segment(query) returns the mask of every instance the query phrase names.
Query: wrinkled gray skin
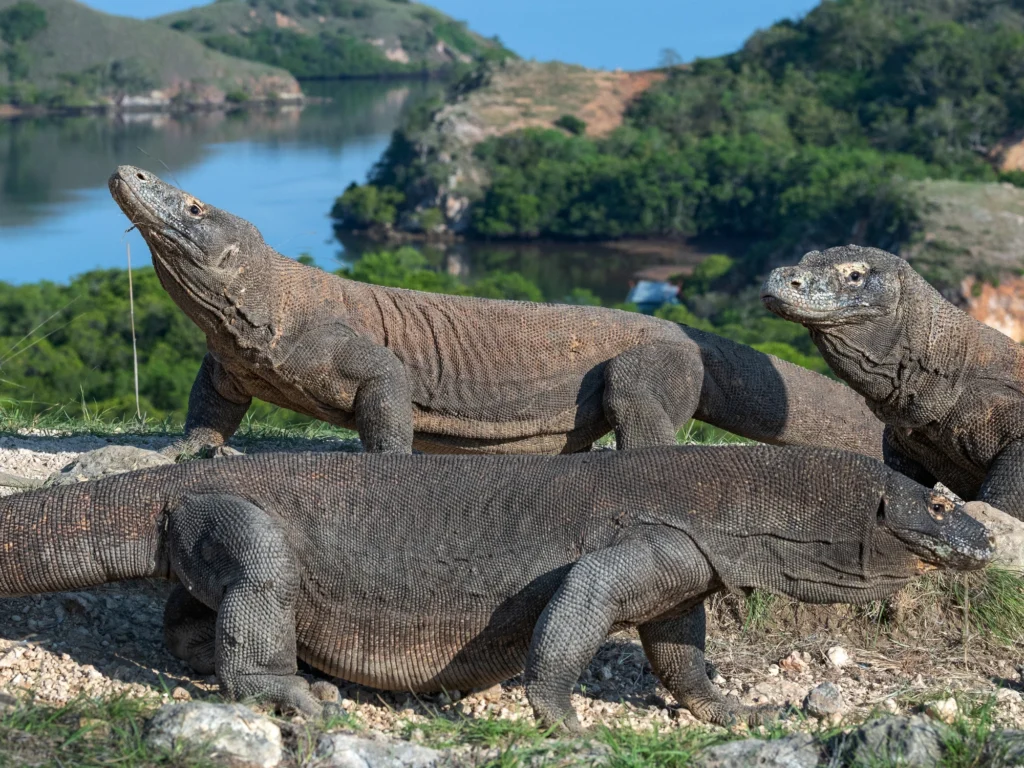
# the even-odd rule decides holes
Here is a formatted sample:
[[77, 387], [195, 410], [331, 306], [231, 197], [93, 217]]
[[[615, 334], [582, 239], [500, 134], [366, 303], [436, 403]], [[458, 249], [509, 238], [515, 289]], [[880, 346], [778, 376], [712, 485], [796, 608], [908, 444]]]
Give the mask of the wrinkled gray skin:
[[680, 703], [709, 723], [756, 722], [768, 713], [727, 700], [709, 683], [704, 667], [704, 599], [723, 589], [763, 589], [812, 603], [865, 602], [883, 598], [927, 568], [981, 568], [993, 554], [988, 532], [960, 505], [863, 456], [820, 449], [724, 446], [670, 447], [558, 457], [274, 454], [174, 465], [0, 499], [0, 596], [78, 589], [121, 579], [176, 576], [182, 584], [167, 608], [167, 642], [172, 651], [203, 673], [215, 671], [225, 694], [316, 714], [320, 707], [296, 672], [296, 656], [328, 674], [374, 687], [411, 691], [466, 690], [503, 681], [524, 669], [528, 700], [543, 723], [579, 727], [569, 699], [574, 683], [612, 629], [635, 625], [655, 672]]
[[692, 417], [764, 443], [838, 447], [881, 458], [881, 426], [856, 394], [835, 381], [725, 339], [651, 317], [608, 309], [447, 296], [362, 284], [296, 263], [269, 248], [253, 224], [211, 206], [141, 170], [125, 166], [110, 178], [111, 195], [148, 242], [158, 276], [177, 304], [206, 334], [209, 351], [190, 395], [185, 440], [169, 449], [175, 456], [222, 445], [237, 429], [253, 397], [358, 431], [368, 452], [410, 452], [413, 446], [428, 452], [565, 453], [585, 450], [598, 438], [614, 429], [622, 449], [674, 443], [676, 431]]
[[962, 498], [983, 500], [1019, 519], [1024, 519], [1024, 353], [1019, 343], [972, 318], [944, 299], [900, 257], [878, 249], [847, 246], [808, 253], [797, 266], [774, 269], [762, 289], [762, 300], [771, 312], [804, 325], [833, 371], [864, 397], [871, 410], [886, 424], [886, 462], [927, 486], [939, 480]]

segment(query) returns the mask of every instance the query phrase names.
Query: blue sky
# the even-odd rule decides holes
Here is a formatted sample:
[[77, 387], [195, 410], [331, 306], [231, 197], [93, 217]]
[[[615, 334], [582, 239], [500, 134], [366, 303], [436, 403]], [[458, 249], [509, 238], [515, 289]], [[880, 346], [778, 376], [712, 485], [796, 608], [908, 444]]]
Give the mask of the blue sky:
[[[524, 58], [557, 59], [593, 67], [638, 69], [656, 66], [660, 50], [672, 47], [686, 59], [717, 55], [737, 49], [752, 32], [783, 18], [800, 16], [818, 4], [813, 0], [637, 0], [627, 3], [618, 0], [437, 0], [430, 4], [456, 18], [468, 21], [473, 29], [485, 35], [499, 34], [504, 42]], [[147, 17], [204, 4], [195, 0], [83, 0], [88, 5], [114, 14]]]

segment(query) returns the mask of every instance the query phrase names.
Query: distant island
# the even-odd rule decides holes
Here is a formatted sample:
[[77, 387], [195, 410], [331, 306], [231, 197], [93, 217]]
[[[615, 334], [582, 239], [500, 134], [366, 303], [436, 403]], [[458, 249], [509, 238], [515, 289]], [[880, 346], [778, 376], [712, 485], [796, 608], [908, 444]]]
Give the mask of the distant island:
[[298, 79], [444, 75], [489, 60], [499, 60], [513, 56], [499, 42], [476, 35], [462, 24], [427, 6], [405, 0], [224, 0], [154, 20], [137, 20], [100, 13], [74, 0], [0, 0], [0, 116], [50, 111], [181, 109], [262, 102], [293, 102], [303, 98]]
[[377, 77], [444, 74], [460, 66], [513, 56], [497, 39], [487, 39], [469, 30], [466, 25], [426, 5], [405, 0], [219, 0], [211, 4], [154, 19], [158, 23], [189, 35], [210, 47], [230, 55], [285, 68], [299, 79]]

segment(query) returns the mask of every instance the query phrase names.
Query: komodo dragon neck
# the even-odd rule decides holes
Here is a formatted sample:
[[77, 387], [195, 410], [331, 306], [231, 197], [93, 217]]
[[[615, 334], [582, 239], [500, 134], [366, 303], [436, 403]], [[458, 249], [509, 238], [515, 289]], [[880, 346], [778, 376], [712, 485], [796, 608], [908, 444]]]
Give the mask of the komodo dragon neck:
[[219, 270], [192, 271], [178, 268], [174, 260], [162, 258], [158, 248], [153, 248], [153, 263], [162, 285], [175, 302], [212, 342], [221, 338], [242, 349], [273, 349], [284, 335], [302, 325], [309, 316], [312, 302], [332, 302], [336, 308], [343, 299], [343, 292], [328, 284], [330, 275], [315, 268], [307, 267], [277, 253], [268, 247], [258, 258], [246, 258], [242, 263]]
[[834, 371], [864, 397], [876, 415], [884, 422], [909, 428], [916, 428], [944, 420], [961, 394], [979, 348], [976, 322], [942, 299], [936, 291], [908, 268], [900, 276], [902, 287], [898, 303], [889, 316], [852, 324], [836, 324], [811, 330], [811, 336]]

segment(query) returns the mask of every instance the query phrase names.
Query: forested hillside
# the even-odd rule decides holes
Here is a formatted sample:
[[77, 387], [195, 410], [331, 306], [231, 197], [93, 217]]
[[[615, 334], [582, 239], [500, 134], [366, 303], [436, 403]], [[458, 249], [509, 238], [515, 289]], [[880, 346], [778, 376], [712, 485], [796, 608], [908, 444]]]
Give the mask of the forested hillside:
[[226, 101], [268, 100], [302, 96], [297, 82], [286, 70], [238, 59], [210, 49], [180, 33], [153, 23], [103, 14], [73, 0], [0, 0], [0, 105], [8, 104], [20, 108], [60, 109], [119, 105], [126, 98], [142, 98], [158, 106], [220, 103]]
[[285, 68], [299, 78], [374, 77], [445, 72], [457, 66], [511, 55], [498, 40], [484, 38], [468, 29], [466, 25], [426, 5], [405, 0], [219, 0], [213, 3], [159, 18], [155, 21], [193, 37], [211, 48], [236, 56]]
[[[447, 227], [478, 238], [610, 238], [633, 236], [735, 235], [757, 244], [740, 260], [748, 277], [758, 273], [773, 259], [789, 258], [814, 245], [849, 241], [895, 248], [912, 239], [922, 216], [921, 188], [907, 182], [932, 178], [992, 181], [998, 177], [992, 162], [1005, 140], [1024, 124], [1024, 5], [1018, 0], [827, 0], [800, 21], [785, 21], [756, 34], [736, 53], [675, 68], [639, 96], [626, 112], [624, 124], [605, 137], [594, 137], [580, 121], [494, 135], [453, 129], [451, 116], [502, 77], [501, 67], [482, 70], [455, 88], [447, 104], [420, 114], [400, 131], [366, 185], [349, 189], [334, 210], [342, 226], [441, 230]], [[480, 136], [460, 154], [450, 151], [450, 135]], [[480, 114], [467, 114], [459, 125], [481, 127]]]

